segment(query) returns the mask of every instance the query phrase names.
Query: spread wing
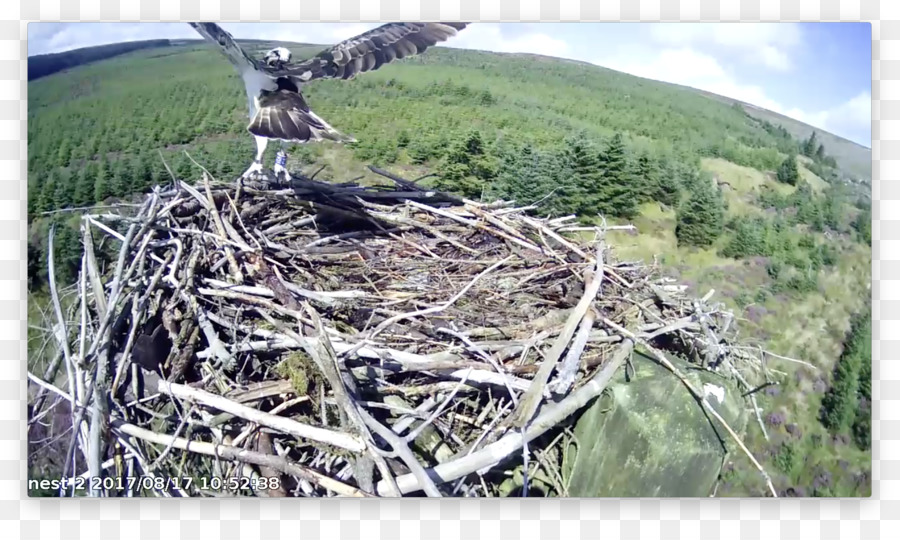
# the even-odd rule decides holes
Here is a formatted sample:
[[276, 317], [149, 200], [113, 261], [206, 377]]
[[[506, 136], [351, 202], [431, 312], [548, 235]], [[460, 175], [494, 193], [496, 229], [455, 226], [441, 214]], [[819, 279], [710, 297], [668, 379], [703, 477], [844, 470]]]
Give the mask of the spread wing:
[[310, 59], [296, 64], [290, 64], [274, 68], [264, 66], [260, 68], [275, 77], [292, 76], [304, 81], [325, 78], [351, 79], [360, 73], [374, 70], [394, 60], [422, 53], [427, 49], [456, 35], [458, 31], [464, 29], [468, 23], [449, 22], [435, 23], [413, 22], [394, 22], [385, 24], [327, 49]]
[[206, 40], [218, 46], [220, 49], [240, 73], [244, 72], [247, 67], [258, 69], [260, 64], [243, 50], [229, 33], [216, 24], [208, 22], [192, 22], [187, 23], [202, 36]]

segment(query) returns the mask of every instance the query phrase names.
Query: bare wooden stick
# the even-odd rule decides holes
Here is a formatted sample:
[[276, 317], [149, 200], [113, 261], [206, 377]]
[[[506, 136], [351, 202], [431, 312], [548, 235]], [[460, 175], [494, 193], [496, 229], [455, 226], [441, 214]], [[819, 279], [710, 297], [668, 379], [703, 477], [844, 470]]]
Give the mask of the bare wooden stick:
[[[213, 221], [220, 235], [227, 238], [228, 235], [223, 224], [222, 219], [214, 202], [209, 183], [209, 175], [204, 173], [204, 183], [208, 204], [208, 209], [213, 219]], [[243, 275], [235, 258], [234, 253], [230, 245], [226, 244], [223, 247], [230, 266], [232, 275], [237, 283], [243, 282]]]
[[[384, 438], [410, 470], [413, 477], [417, 479], [425, 493], [430, 497], [442, 497], [436, 486], [407, 445], [405, 441], [370, 415], [364, 409], [360, 409], [360, 414], [367, 425], [380, 436]], [[399, 490], [392, 476], [390, 480], [383, 480], [378, 484], [385, 493], [393, 493]]]
[[[631, 353], [633, 342], [626, 339], [615, 355], [591, 379], [560, 402], [547, 405], [538, 417], [522, 432], [512, 432], [484, 448], [453, 461], [441, 464], [426, 471], [428, 477], [442, 483], [451, 481], [496, 465], [521, 448], [525, 443], [533, 440], [560, 423], [602, 393], [609, 383], [615, 373]], [[397, 478], [397, 483], [404, 494], [421, 488], [415, 475], [407, 474]], [[383, 486], [380, 482], [376, 487], [377, 493], [382, 493]]]
[[495, 269], [501, 266], [509, 260], [513, 256], [509, 256], [492, 265], [480, 273], [465, 286], [446, 302], [442, 305], [413, 312], [400, 314], [386, 319], [370, 332], [365, 341], [362, 341], [344, 354], [349, 355], [354, 354], [377, 335], [384, 330], [394, 324], [402, 320], [438, 313], [446, 309], [452, 305], [460, 298], [481, 278]]
[[[815, 370], [819, 370], [818, 367], [810, 363], [800, 360], [776, 354], [771, 352], [764, 349], [759, 349], [762, 353], [768, 356], [791, 362], [800, 364], [808, 367]], [[733, 348], [747, 350], [758, 350], [754, 348], [737, 346]]]
[[328, 444], [354, 452], [361, 452], [365, 450], [365, 444], [356, 437], [343, 433], [304, 424], [290, 419], [260, 411], [234, 402], [226, 398], [201, 390], [159, 379], [157, 389], [160, 393], [184, 399], [189, 399], [248, 420], [295, 436]]
[[542, 252], [541, 248], [531, 243], [509, 235], [501, 231], [496, 230], [477, 222], [471, 221], [456, 214], [432, 207], [413, 201], [407, 201], [407, 203], [419, 209], [449, 218], [469, 226], [483, 230], [486, 232], [505, 239], [527, 249], [540, 253]]
[[97, 268], [97, 262], [94, 249], [92, 232], [90, 225], [84, 222], [83, 233], [85, 254], [87, 258], [87, 269], [97, 309], [98, 315], [101, 319], [105, 316], [107, 307], [104, 291]]
[[596, 316], [593, 309], [589, 309], [582, 320], [577, 333], [560, 367], [555, 385], [552, 390], [556, 395], [566, 395], [574, 384], [576, 375], [581, 367], [581, 358], [590, 335]]
[[[69, 390], [74, 394], [77, 389], [73, 364], [69, 347], [66, 324], [58, 294], [55, 275], [54, 244], [55, 227], [51, 227], [48, 236], [48, 250], [47, 254], [48, 264], [48, 277], [51, 296], [57, 320], [57, 328], [55, 336], [62, 351], [67, 372]], [[79, 413], [72, 407], [73, 432], [62, 473], [65, 475], [69, 474], [69, 467], [76, 442], [81, 434], [81, 420], [83, 416], [83, 411]], [[83, 449], [88, 459], [91, 472], [99, 474], [99, 456], [92, 460], [87, 454], [88, 448]], [[85, 445], [89, 442], [85, 439], [81, 444]]]
[[587, 312], [599, 292], [603, 278], [603, 251], [604, 245], [599, 242], [595, 251], [595, 266], [593, 278], [590, 282], [585, 284], [585, 290], [580, 300], [569, 316], [562, 331], [547, 354], [541, 367], [535, 376], [532, 385], [522, 398], [519, 405], [514, 411], [511, 416], [512, 425], [521, 428], [525, 426], [533, 417], [542, 400], [544, 389], [563, 352], [567, 347], [581, 320]]
[[171, 446], [175, 448], [231, 461], [254, 464], [271, 468], [307, 481], [344, 496], [353, 497], [366, 497], [372, 495], [322, 474], [312, 469], [296, 463], [290, 463], [285, 458], [273, 455], [256, 452], [230, 446], [190, 440], [157, 433], [119, 420], [112, 420], [111, 424], [114, 430], [122, 434], [151, 442], [155, 444]]
[[551, 230], [536, 220], [526, 217], [522, 217], [522, 221], [536, 230], [540, 231], [549, 236], [574, 253], [578, 255], [583, 259], [588, 259], [588, 254], [567, 240]]

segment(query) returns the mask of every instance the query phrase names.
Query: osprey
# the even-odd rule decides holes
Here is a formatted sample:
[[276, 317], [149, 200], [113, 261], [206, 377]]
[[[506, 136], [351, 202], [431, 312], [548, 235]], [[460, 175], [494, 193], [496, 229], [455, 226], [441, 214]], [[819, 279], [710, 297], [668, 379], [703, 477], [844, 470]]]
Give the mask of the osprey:
[[191, 26], [206, 39], [219, 47], [239, 73], [244, 83], [248, 99], [250, 122], [247, 129], [255, 137], [257, 152], [254, 162], [243, 174], [242, 179], [262, 170], [262, 157], [269, 140], [281, 140], [282, 148], [277, 155], [274, 172], [291, 179], [285, 167], [286, 158], [283, 148], [286, 143], [330, 140], [340, 142], [356, 142], [353, 138], [340, 133], [311, 110], [301, 92], [303, 85], [317, 79], [334, 78], [348, 80], [363, 72], [372, 71], [394, 60], [421, 53], [428, 48], [453, 36], [468, 23], [438, 23], [398, 22], [388, 23], [324, 50], [312, 58], [298, 63], [291, 63], [291, 53], [287, 48], [279, 47], [268, 51], [260, 62], [250, 56], [237, 44], [232, 36], [217, 24], [191, 22]]

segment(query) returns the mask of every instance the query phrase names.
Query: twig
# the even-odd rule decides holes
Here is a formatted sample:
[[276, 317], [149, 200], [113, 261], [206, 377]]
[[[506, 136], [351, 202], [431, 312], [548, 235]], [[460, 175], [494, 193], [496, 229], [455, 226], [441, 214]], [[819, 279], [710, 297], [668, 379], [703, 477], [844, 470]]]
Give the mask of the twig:
[[581, 358], [583, 353], [596, 317], [595, 313], [593, 309], [589, 309], [582, 320], [577, 333], [560, 367], [556, 381], [552, 391], [558, 395], [566, 395], [574, 384], [576, 376], [581, 366]]
[[520, 246], [535, 252], [542, 253], [542, 249], [531, 243], [509, 235], [501, 231], [496, 230], [477, 222], [471, 221], [456, 214], [425, 205], [414, 201], [407, 201], [408, 204], [425, 211], [449, 218], [466, 225], [483, 230], [491, 234], [510, 241]]
[[[51, 226], [48, 235], [48, 249], [47, 253], [48, 271], [48, 277], [51, 296], [57, 320], [56, 338], [63, 353], [67, 374], [70, 392], [76, 392], [75, 376], [73, 372], [73, 365], [68, 340], [66, 325], [58, 295], [55, 273], [54, 252], [54, 244], [55, 226]], [[77, 416], [76, 409], [72, 407], [73, 430], [72, 437], [67, 454], [66, 461], [61, 474], [68, 475], [72, 454], [80, 433], [80, 426], [83, 413]], [[99, 460], [88, 459], [91, 472], [99, 474]], [[60, 487], [61, 493], [64, 488]]]
[[365, 341], [362, 341], [343, 355], [351, 355], [357, 353], [366, 343], [371, 341], [376, 336], [390, 326], [402, 320], [437, 313], [446, 309], [452, 305], [460, 298], [481, 278], [495, 269], [501, 266], [513, 256], [509, 256], [492, 265], [480, 273], [445, 303], [441, 305], [409, 313], [405, 313], [394, 316], [387, 319], [370, 332]]
[[458, 382], [456, 386], [445, 399], [435, 412], [430, 415], [427, 420], [422, 423], [404, 437], [405, 442], [413, 442], [423, 430], [434, 422], [447, 408], [459, 390], [465, 383], [471, 373], [471, 368], [469, 368], [464, 375], [464, 377]]
[[[765, 355], [769, 356], [783, 360], [800, 364], [811, 368], [818, 371], [819, 369], [818, 367], [810, 363], [800, 360], [776, 354], [766, 350], [762, 349], [758, 349]], [[734, 346], [735, 349], [744, 350], [758, 350], [755, 348], [738, 346]]]
[[603, 253], [604, 247], [603, 243], [598, 243], [595, 252], [595, 267], [593, 278], [586, 284], [584, 293], [566, 321], [565, 325], [544, 360], [529, 389], [523, 397], [519, 405], [511, 416], [512, 425], [521, 428], [527, 425], [534, 415], [540, 405], [545, 387], [562, 354], [567, 347], [581, 320], [587, 312], [599, 293], [603, 278]]
[[[501, 376], [514, 405], [518, 404], [518, 399], [516, 394], [513, 390], [509, 383], [505, 373], [497, 361], [465, 336], [448, 328], [440, 328], [439, 331], [453, 335], [462, 341], [471, 348], [476, 351], [480, 357], [486, 360], [497, 372]], [[468, 379], [470, 374], [467, 372], [466, 377], [463, 381]]]
[[249, 421], [299, 437], [328, 444], [354, 452], [361, 452], [365, 450], [365, 444], [356, 437], [343, 433], [307, 425], [290, 419], [274, 415], [236, 403], [230, 400], [202, 390], [179, 384], [172, 383], [159, 379], [157, 390], [162, 394], [198, 402]]
[[87, 258], [87, 269], [97, 309], [98, 315], [101, 319], [105, 316], [107, 308], [104, 291], [97, 268], [97, 262], [94, 249], [91, 228], [88, 224], [83, 227], [84, 244], [85, 254]]
[[[429, 497], [441, 497], [440, 492], [425, 470], [410, 450], [405, 441], [398, 436], [371, 416], [364, 409], [360, 409], [360, 413], [365, 423], [389, 444], [397, 455], [411, 471], [411, 476], [416, 479], [419, 485]], [[386, 480], [382, 480], [378, 485], [378, 493], [393, 493], [396, 482], [392, 485]], [[397, 486], [398, 492], [403, 493]]]
[[305, 466], [288, 462], [285, 458], [234, 447], [174, 437], [170, 435], [156, 433], [122, 421], [114, 419], [110, 422], [114, 430], [122, 434], [162, 445], [170, 445], [175, 448], [231, 461], [249, 463], [273, 468], [282, 472], [305, 480], [344, 496], [357, 497], [370, 496], [372, 495], [333, 479]]
[[[213, 199], [209, 182], [209, 175], [204, 173], [204, 183], [208, 204], [208, 209], [213, 219], [214, 224], [219, 234], [223, 237], [228, 237], [220, 215]], [[230, 245], [226, 244], [223, 247], [230, 266], [232, 275], [236, 283], [243, 283], [243, 276], [235, 258], [233, 251]]]
[[[527, 428], [524, 432], [513, 432], [480, 450], [450, 462], [444, 463], [426, 471], [429, 478], [445, 483], [495, 465], [519, 449], [526, 442], [530, 442], [561, 422], [602, 393], [609, 383], [615, 373], [631, 352], [633, 342], [627, 339], [620, 347], [616, 355], [607, 362], [595, 376], [560, 402], [547, 405], [541, 413]], [[396, 478], [397, 483], [404, 494], [421, 488], [416, 475], [408, 474]], [[382, 493], [383, 486], [380, 482], [376, 488], [377, 492]]]

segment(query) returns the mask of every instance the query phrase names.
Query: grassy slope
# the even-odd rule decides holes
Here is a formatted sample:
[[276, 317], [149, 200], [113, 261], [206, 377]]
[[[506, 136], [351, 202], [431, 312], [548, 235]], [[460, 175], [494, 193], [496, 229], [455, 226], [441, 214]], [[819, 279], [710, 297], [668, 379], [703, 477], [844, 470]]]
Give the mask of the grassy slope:
[[[694, 155], [710, 142], [726, 139], [765, 144], [769, 137], [731, 108], [691, 90], [639, 79], [607, 70], [537, 57], [439, 49], [430, 54], [390, 66], [352, 82], [328, 81], [309, 86], [308, 99], [318, 113], [340, 129], [361, 139], [393, 138], [402, 129], [426, 137], [441, 133], [458, 133], [475, 126], [494, 136], [527, 139], [550, 146], [576, 129], [597, 137], [623, 131], [631, 146], [659, 153]], [[29, 88], [29, 126], [50, 151], [70, 134], [57, 128], [75, 122], [84, 129], [110, 121], [119, 140], [141, 139], [154, 113], [161, 115], [156, 124], [163, 126], [184, 121], [185, 108], [172, 100], [176, 94], [195, 101], [196, 118], [211, 114], [226, 120], [224, 131], [199, 131], [189, 149], [202, 159], [217, 160], [223, 143], [233, 144], [229, 149], [249, 156], [252, 143], [243, 131], [245, 99], [232, 67], [215, 53], [200, 45], [138, 52], [47, 77]], [[779, 396], [760, 396], [765, 410], [782, 410], [804, 430], [802, 454], [813, 460], [782, 478], [781, 485], [803, 485], [816, 470], [816, 464], [850, 460], [856, 468], [865, 466], [869, 455], [841, 445], [817, 444], [810, 435], [823, 434], [815, 417], [821, 397], [819, 379], [828, 380], [831, 366], [839, 354], [842, 332], [868, 292], [870, 251], [844, 237], [832, 240], [841, 247], [839, 266], [821, 276], [821, 291], [788, 301], [781, 297], [766, 297], [753, 308], [764, 317], [746, 315], [741, 327], [771, 350], [815, 364], [820, 370], [814, 373], [774, 359], [770, 366], [787, 374]], [[704, 250], [678, 248], [674, 234], [675, 212], [649, 203], [634, 222], [642, 232], [637, 236], [616, 235], [612, 241], [620, 258], [650, 260], [657, 254], [664, 269], [691, 285], [693, 293], [700, 295], [714, 287], [718, 297], [737, 310], [735, 298], [740, 292], [759, 290], [769, 282], [764, 263], [738, 261], [718, 256], [717, 246]], [[725, 193], [731, 215], [762, 213], [753, 203], [753, 196], [763, 184], [785, 192], [795, 188], [778, 184], [762, 172], [718, 159], [705, 159], [702, 166], [732, 187]], [[350, 148], [319, 144], [308, 149], [303, 157], [330, 165], [322, 176], [345, 180], [366, 171]], [[719, 494], [757, 494], [756, 478], [736, 459], [737, 478]], [[469, 98], [433, 92], [434, 87], [448, 84], [466, 88], [465, 93], [490, 92], [493, 102], [488, 106], [474, 106]], [[430, 169], [428, 165], [412, 165], [402, 149], [397, 163], [389, 167], [413, 177]], [[747, 431], [751, 443], [769, 464], [768, 447], [755, 423]], [[801, 166], [801, 175], [818, 193], [828, 185]], [[784, 438], [783, 427], [771, 430], [773, 439]], [[308, 47], [294, 52], [303, 57], [319, 47]], [[141, 146], [163, 144], [158, 141], [141, 142]], [[205, 95], [195, 99], [199, 87]]]
[[[664, 152], [696, 153], [699, 148], [728, 139], [742, 139], [763, 145], [770, 139], [764, 131], [750, 125], [741, 114], [726, 106], [719, 106], [694, 91], [647, 81], [601, 68], [522, 55], [505, 55], [438, 48], [423, 56], [404, 60], [352, 81], [321, 81], [309, 86], [305, 93], [314, 109], [334, 125], [364, 141], [394, 135], [402, 128], [418, 133], [440, 131], [449, 135], [475, 126], [504, 136], [528, 138], [539, 144], [554, 144], [576, 129], [594, 136], [607, 136], [621, 130], [632, 144]], [[252, 144], [243, 132], [247, 103], [233, 68], [215, 51], [199, 44], [133, 53], [52, 75], [29, 87], [29, 137], [38, 149], [51, 151], [73, 133], [59, 126], [76, 126], [80, 132], [96, 133], [101, 125], [116, 136], [109, 143], [112, 151], [123, 141], [143, 138], [149, 124], [166, 127], [184, 122], [199, 130], [202, 117], [211, 115], [228, 120], [225, 131], [212, 128], [197, 133], [204, 141], [230, 139]], [[464, 94], [489, 91], [494, 103], [478, 108]], [[465, 87], [457, 95], [434, 92], [434, 85]], [[318, 47], [306, 47], [295, 52], [302, 57]], [[399, 84], [386, 87], [389, 80]]]
[[[779, 488], [810, 486], [823, 470], [835, 478], [835, 494], [843, 496], [866, 495], [870, 486], [856, 487], [853, 475], [871, 467], [871, 455], [839, 439], [833, 439], [817, 420], [822, 398], [830, 380], [830, 374], [841, 352], [845, 333], [850, 328], [850, 317], [862, 309], [869, 293], [871, 258], [870, 250], [846, 237], [831, 238], [840, 251], [837, 267], [821, 272], [818, 291], [797, 297], [770, 295], [743, 308], [734, 299], [743, 292], [756, 293], [772, 283], [762, 258], [743, 261], [720, 256], [717, 252], [724, 239], [709, 249], [679, 248], [675, 238], [675, 212], [654, 203], [645, 205], [640, 216], [632, 222], [639, 228], [640, 235], [617, 235], [611, 241], [621, 258], [651, 260], [656, 254], [662, 266], [688, 284], [692, 295], [701, 296], [711, 289], [717, 290], [715, 298], [723, 301], [741, 317], [739, 324], [745, 338], [751, 338], [773, 352], [810, 363], [817, 369], [770, 357], [769, 368], [780, 372], [782, 382], [775, 394], [759, 393], [757, 400], [765, 415], [778, 412], [784, 419], [780, 426], [766, 426], [771, 440], [766, 441], [757, 423], [752, 421], [747, 430], [747, 442], [774, 477]], [[751, 203], [763, 184], [786, 193], [795, 187], [780, 184], [758, 171], [717, 159], [705, 159], [702, 166], [733, 187], [725, 194], [730, 206], [727, 215], [758, 214], [763, 212]], [[757, 474], [741, 456], [733, 456], [733, 467], [718, 494], [724, 496], [764, 492], [764, 487]], [[780, 470], [775, 463], [781, 441], [788, 441], [798, 456], [798, 463], [787, 472]], [[821, 188], [822, 180], [803, 168], [801, 177], [816, 189]], [[786, 431], [789, 424], [797, 424], [800, 436], [792, 436]]]
[[792, 136], [799, 140], [803, 140], [809, 137], [810, 133], [815, 131], [819, 140], [825, 147], [828, 154], [833, 156], [844, 170], [859, 178], [864, 180], [866, 184], [871, 184], [872, 174], [872, 162], [871, 149], [854, 142], [838, 136], [783, 115], [723, 96], [705, 92], [700, 92], [714, 99], [730, 104], [739, 103], [749, 115], [772, 123], [781, 125], [790, 132]]

